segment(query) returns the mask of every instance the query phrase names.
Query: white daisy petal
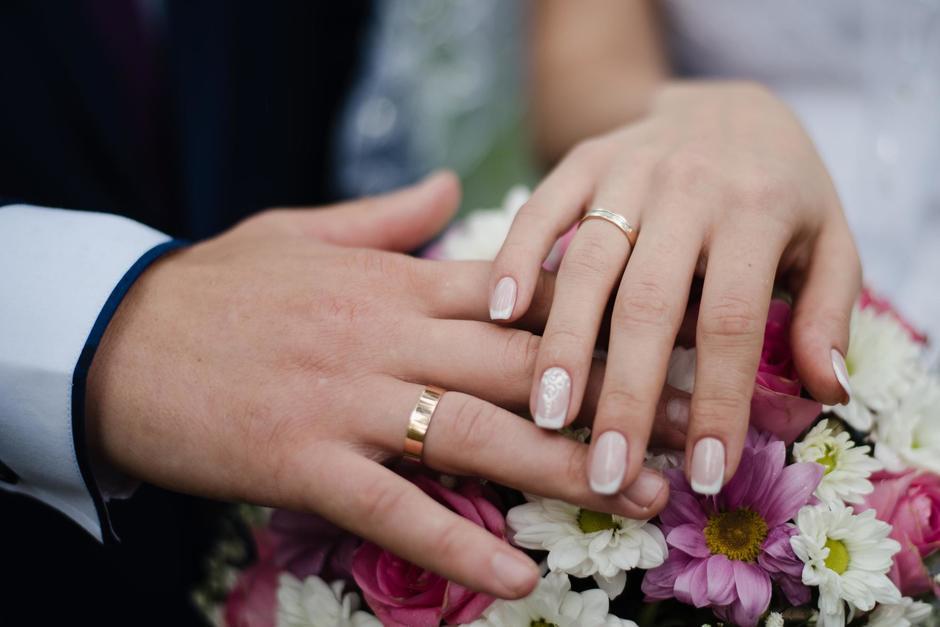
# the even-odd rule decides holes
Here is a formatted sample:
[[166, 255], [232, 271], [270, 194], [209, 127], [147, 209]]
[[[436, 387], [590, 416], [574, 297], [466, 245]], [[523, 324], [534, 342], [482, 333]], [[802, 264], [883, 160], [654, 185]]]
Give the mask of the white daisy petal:
[[836, 421], [822, 420], [813, 427], [802, 440], [793, 445], [794, 460], [798, 462], [815, 462], [823, 465], [826, 471], [813, 495], [826, 503], [861, 502], [864, 495], [874, 491], [868, 476], [881, 468], [883, 464], [869, 456], [870, 446], [856, 446], [847, 433], [837, 431]]
[[514, 532], [514, 542], [525, 548], [548, 551], [547, 563], [550, 571], [559, 571], [578, 577], [595, 576], [599, 584], [613, 599], [622, 592], [625, 584], [625, 571], [638, 567], [646, 569], [658, 566], [666, 560], [667, 548], [662, 532], [654, 525], [645, 520], [636, 520], [584, 510], [560, 501], [525, 495], [530, 502], [511, 509], [507, 515], [507, 523]]
[[560, 627], [637, 627], [633, 621], [619, 618], [609, 613], [609, 599], [601, 590], [590, 590], [580, 593], [571, 591], [568, 576], [558, 571], [547, 575], [541, 580], [534, 591], [526, 598], [514, 601], [497, 600], [486, 610], [481, 618], [471, 623], [466, 627], [530, 627], [532, 623], [540, 621]]
[[790, 539], [796, 556], [805, 563], [802, 579], [804, 584], [819, 587], [819, 626], [844, 625], [846, 603], [850, 610], [870, 610], [878, 603], [900, 603], [900, 593], [887, 576], [893, 554], [900, 550], [900, 545], [888, 537], [891, 526], [875, 518], [873, 509], [857, 514], [841, 503], [824, 504], [805, 506], [798, 512], [796, 522], [799, 534]]
[[940, 420], [940, 381], [927, 372], [919, 371], [909, 391], [900, 401], [896, 409], [877, 418], [872, 436], [875, 441], [875, 456], [884, 463], [888, 470], [899, 472], [909, 467], [917, 467], [940, 475], [940, 429], [935, 428]]
[[907, 393], [918, 373], [921, 348], [910, 337], [906, 330], [891, 315], [878, 313], [870, 308], [862, 309], [856, 306], [853, 312], [850, 324], [850, 343], [846, 356], [846, 361], [852, 394], [849, 403], [828, 408], [857, 430], [868, 431], [872, 428], [876, 414], [888, 414], [894, 411]]
[[277, 627], [322, 627], [328, 625], [332, 627], [381, 627], [380, 621], [374, 616], [362, 611], [357, 611], [359, 604], [358, 596], [354, 593], [343, 594], [344, 582], [336, 581], [329, 585], [317, 576], [307, 577], [303, 582], [287, 572], [280, 575], [277, 593]]

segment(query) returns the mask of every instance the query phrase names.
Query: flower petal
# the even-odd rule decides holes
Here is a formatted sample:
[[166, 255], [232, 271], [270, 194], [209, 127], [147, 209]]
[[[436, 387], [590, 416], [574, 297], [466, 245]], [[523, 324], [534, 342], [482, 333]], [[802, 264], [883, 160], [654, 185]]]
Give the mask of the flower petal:
[[733, 565], [727, 557], [719, 554], [711, 556], [707, 561], [707, 574], [708, 600], [711, 605], [729, 605], [737, 598]]
[[733, 566], [738, 601], [734, 610], [735, 620], [743, 626], [756, 624], [759, 617], [767, 610], [771, 597], [771, 582], [769, 576], [756, 565], [742, 562], [734, 561]]
[[693, 605], [697, 607], [704, 607], [708, 605], [707, 590], [707, 560], [694, 559], [676, 578], [674, 588], [676, 598], [684, 603]]
[[792, 464], [784, 468], [778, 480], [760, 509], [768, 527], [774, 527], [792, 519], [801, 507], [807, 504], [820, 481], [824, 473], [824, 468], [819, 464], [812, 462]]
[[693, 557], [700, 558], [708, 558], [711, 554], [705, 542], [702, 526], [694, 524], [684, 524], [672, 529], [666, 538], [667, 543], [676, 549], [684, 552]]
[[641, 589], [649, 601], [669, 599], [674, 597], [674, 584], [679, 574], [685, 570], [692, 560], [688, 555], [680, 551], [670, 551], [666, 561], [660, 566], [646, 571], [641, 585]]

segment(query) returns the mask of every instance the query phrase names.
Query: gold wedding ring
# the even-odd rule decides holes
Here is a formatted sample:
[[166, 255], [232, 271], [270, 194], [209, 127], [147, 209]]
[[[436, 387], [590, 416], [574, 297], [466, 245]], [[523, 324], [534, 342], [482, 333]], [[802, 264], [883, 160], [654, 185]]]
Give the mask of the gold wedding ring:
[[626, 218], [619, 214], [602, 208], [594, 208], [587, 212], [582, 218], [579, 225], [590, 219], [601, 219], [613, 224], [619, 228], [626, 236], [632, 248], [636, 246], [637, 231]]
[[445, 391], [435, 386], [426, 386], [422, 392], [410, 416], [404, 447], [404, 458], [420, 463], [422, 457], [424, 441], [431, 419], [438, 404]]

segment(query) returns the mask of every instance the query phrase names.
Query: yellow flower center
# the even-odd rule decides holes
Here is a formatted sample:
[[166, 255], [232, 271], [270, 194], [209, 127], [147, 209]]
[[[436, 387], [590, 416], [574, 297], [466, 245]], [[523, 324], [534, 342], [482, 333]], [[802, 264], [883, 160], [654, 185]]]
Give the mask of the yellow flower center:
[[620, 529], [620, 524], [614, 520], [611, 514], [603, 513], [584, 509], [580, 509], [577, 519], [580, 529], [585, 533], [591, 533], [604, 530], [615, 530]]
[[839, 450], [827, 444], [824, 447], [824, 455], [815, 461], [825, 467], [825, 474], [829, 474], [837, 467]]
[[549, 622], [544, 619], [537, 619], [539, 620], [534, 620], [530, 622], [530, 627], [559, 627], [554, 623]]
[[824, 546], [829, 549], [829, 554], [825, 561], [826, 567], [841, 575], [848, 569], [849, 563], [849, 553], [844, 543], [839, 540], [828, 538]]
[[705, 542], [712, 554], [722, 554], [733, 560], [748, 562], [755, 562], [768, 532], [767, 524], [759, 514], [747, 508], [743, 508], [732, 511], [713, 514], [709, 519], [704, 529]]

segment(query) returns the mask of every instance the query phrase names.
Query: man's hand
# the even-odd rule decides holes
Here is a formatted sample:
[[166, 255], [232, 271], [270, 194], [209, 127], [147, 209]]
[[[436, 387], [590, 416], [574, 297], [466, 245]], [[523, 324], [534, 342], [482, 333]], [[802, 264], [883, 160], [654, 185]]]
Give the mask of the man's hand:
[[[345, 247], [352, 244], [409, 250], [443, 225], [452, 214], [459, 193], [452, 176], [439, 176], [404, 192], [318, 211], [278, 210], [258, 215], [216, 238], [171, 255], [152, 266], [133, 287], [107, 331], [89, 376], [88, 413], [91, 444], [101, 458], [129, 476], [190, 494], [316, 512], [418, 564], [472, 588], [506, 598], [526, 595], [537, 582], [538, 570], [524, 554], [438, 504], [381, 463], [401, 454], [409, 415], [424, 385], [433, 384], [451, 390], [441, 399], [425, 441], [424, 462], [439, 471], [485, 477], [522, 490], [628, 516], [647, 518], [662, 508], [668, 494], [661, 477], [651, 471], [628, 492], [607, 496], [590, 492], [584, 474], [587, 446], [547, 432], [499, 407], [525, 407], [540, 339], [529, 332], [489, 324], [486, 297], [490, 263], [430, 262], [391, 252]], [[526, 322], [537, 329], [547, 315], [553, 282], [546, 274], [535, 291]]]

